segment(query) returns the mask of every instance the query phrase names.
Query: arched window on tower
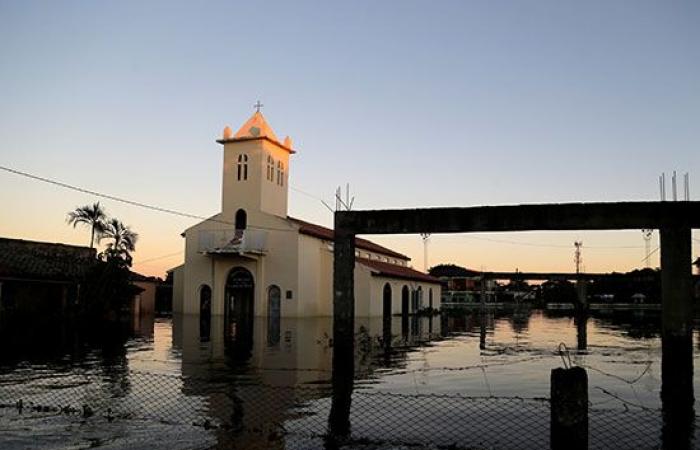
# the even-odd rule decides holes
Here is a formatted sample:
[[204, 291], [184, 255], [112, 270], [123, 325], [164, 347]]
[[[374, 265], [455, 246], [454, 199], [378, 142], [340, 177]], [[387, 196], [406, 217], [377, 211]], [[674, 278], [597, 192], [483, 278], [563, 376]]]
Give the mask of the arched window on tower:
[[267, 180], [270, 181], [274, 181], [274, 160], [271, 155], [267, 155]]
[[238, 156], [237, 173], [237, 178], [239, 181], [243, 181], [247, 180], [248, 176], [248, 156], [245, 154], [241, 154]]
[[277, 184], [280, 185], [281, 177], [281, 161], [278, 161], [277, 164]]
[[240, 209], [236, 212], [235, 219], [235, 229], [238, 230], [245, 230], [247, 227], [247, 214], [245, 210], [244, 209]]
[[281, 163], [281, 171], [280, 186], [284, 186], [284, 182], [285, 170], [284, 163]]

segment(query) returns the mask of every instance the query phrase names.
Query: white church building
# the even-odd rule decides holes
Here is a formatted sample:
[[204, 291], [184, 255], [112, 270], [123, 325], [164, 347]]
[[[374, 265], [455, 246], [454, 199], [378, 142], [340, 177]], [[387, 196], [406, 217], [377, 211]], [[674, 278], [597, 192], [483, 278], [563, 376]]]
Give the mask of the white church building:
[[[254, 317], [307, 317], [332, 316], [333, 230], [288, 216], [288, 199], [290, 158], [295, 152], [290, 139], [279, 140], [261, 113], [257, 111], [234, 135], [228, 126], [218, 141], [223, 147], [222, 212], [185, 230], [185, 263], [174, 269], [173, 311], [177, 313], [207, 316], [223, 315], [235, 327], [246, 327]], [[439, 308], [441, 289], [439, 280], [409, 267], [410, 257], [367, 240], [357, 238], [355, 276], [356, 317], [387, 317], [398, 314], [408, 315], [426, 307]]]

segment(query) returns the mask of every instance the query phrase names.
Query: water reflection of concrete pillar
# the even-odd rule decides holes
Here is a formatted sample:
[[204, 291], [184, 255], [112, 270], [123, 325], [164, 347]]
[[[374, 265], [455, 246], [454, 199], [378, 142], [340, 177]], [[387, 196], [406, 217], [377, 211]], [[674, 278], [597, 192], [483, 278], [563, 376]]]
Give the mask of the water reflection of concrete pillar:
[[577, 348], [579, 351], [583, 351], [587, 350], [587, 331], [588, 315], [584, 312], [576, 314], [574, 320], [576, 325], [577, 335]]
[[662, 434], [663, 446], [668, 449], [677, 449], [692, 448], [692, 438], [694, 430], [693, 352], [692, 345], [693, 311], [691, 265], [691, 234], [689, 228], [661, 228], [660, 235], [662, 294], [662, 378], [661, 395], [664, 423]]
[[355, 248], [354, 235], [345, 233], [336, 225], [334, 245], [334, 264], [333, 335], [332, 402], [329, 417], [329, 435], [332, 439], [336, 438], [341, 439], [350, 435], [350, 413], [354, 374], [354, 280]]
[[486, 320], [487, 320], [485, 311], [482, 309], [479, 315], [480, 333], [480, 337], [479, 346], [480, 350], [484, 350], [486, 347]]

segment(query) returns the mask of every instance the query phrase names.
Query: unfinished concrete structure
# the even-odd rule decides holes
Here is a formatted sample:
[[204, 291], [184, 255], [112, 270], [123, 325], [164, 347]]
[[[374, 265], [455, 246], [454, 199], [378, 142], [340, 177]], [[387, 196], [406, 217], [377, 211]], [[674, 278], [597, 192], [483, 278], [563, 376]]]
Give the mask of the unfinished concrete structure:
[[700, 202], [639, 202], [551, 204], [458, 208], [436, 208], [401, 210], [345, 211], [335, 213], [334, 280], [334, 329], [333, 382], [334, 394], [329, 423], [331, 433], [343, 436], [350, 431], [349, 415], [354, 373], [353, 362], [354, 347], [353, 336], [354, 303], [353, 276], [355, 257], [354, 239], [357, 234], [401, 234], [518, 231], [659, 229], [662, 277], [662, 398], [665, 423], [665, 443], [684, 433], [694, 403], [693, 382], [692, 338], [693, 316], [691, 265], [691, 229], [700, 227]]

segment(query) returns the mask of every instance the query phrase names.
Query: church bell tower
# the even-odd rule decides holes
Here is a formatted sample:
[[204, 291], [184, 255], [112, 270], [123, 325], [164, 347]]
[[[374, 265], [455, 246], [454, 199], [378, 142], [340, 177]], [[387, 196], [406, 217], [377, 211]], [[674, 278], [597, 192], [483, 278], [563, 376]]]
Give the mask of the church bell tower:
[[224, 146], [222, 193], [222, 212], [227, 220], [232, 220], [239, 209], [245, 209], [248, 213], [261, 212], [287, 218], [289, 159], [294, 152], [289, 136], [281, 143], [260, 111], [259, 101], [256, 111], [234, 135], [229, 126], [224, 129], [222, 138], [216, 141]]

